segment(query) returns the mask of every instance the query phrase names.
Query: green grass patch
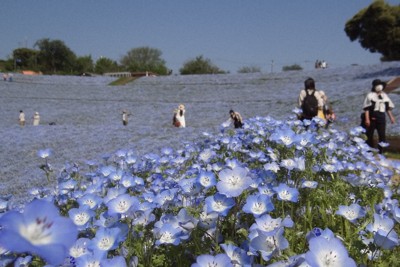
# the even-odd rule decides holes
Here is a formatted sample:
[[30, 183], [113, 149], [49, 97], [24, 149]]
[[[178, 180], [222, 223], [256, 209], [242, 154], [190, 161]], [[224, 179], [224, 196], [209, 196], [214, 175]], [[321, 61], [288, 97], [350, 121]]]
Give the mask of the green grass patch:
[[108, 84], [112, 86], [117, 86], [126, 85], [128, 83], [132, 82], [138, 78], [139, 77], [121, 77], [116, 80]]

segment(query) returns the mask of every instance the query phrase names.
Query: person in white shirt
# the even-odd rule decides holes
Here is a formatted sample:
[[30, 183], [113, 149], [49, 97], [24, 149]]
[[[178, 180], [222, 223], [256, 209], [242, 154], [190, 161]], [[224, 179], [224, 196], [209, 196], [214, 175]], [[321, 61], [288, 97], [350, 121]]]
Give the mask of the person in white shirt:
[[25, 115], [23, 111], [21, 109], [20, 111], [19, 118], [19, 122], [20, 126], [24, 126], [25, 124]]
[[[387, 84], [376, 78], [372, 83], [372, 90], [366, 97], [364, 101], [363, 107], [364, 113], [364, 124], [366, 128], [367, 139], [367, 143], [370, 147], [374, 146], [373, 142], [373, 138], [375, 130], [377, 131], [378, 135], [379, 143], [386, 143], [386, 113], [387, 113], [392, 124], [396, 123], [392, 111], [394, 107], [393, 103], [386, 93], [382, 92]], [[382, 154], [383, 152], [383, 147], [378, 144], [379, 153]]]
[[40, 116], [38, 112], [35, 112], [34, 116], [33, 117], [33, 124], [34, 126], [38, 126], [40, 122]]

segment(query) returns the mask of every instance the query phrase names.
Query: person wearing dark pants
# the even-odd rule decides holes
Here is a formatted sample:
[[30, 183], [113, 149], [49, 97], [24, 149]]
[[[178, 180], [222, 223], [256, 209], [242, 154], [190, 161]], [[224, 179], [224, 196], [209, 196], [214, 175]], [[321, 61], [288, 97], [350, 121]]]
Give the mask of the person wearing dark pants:
[[383, 90], [387, 84], [378, 79], [377, 79], [372, 82], [372, 89], [370, 93], [365, 98], [363, 107], [365, 120], [364, 124], [366, 128], [367, 140], [367, 144], [371, 147], [373, 147], [373, 138], [375, 130], [377, 131], [379, 140], [378, 147], [380, 155], [383, 153], [383, 147], [379, 144], [386, 143], [386, 113], [387, 113], [392, 124], [396, 122], [391, 110], [394, 108], [394, 104]]

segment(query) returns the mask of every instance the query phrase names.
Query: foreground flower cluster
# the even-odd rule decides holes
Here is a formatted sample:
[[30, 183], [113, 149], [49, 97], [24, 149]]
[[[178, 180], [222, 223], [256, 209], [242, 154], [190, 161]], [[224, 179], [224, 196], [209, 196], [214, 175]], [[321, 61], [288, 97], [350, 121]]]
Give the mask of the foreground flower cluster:
[[[355, 128], [348, 133], [316, 126], [323, 122], [316, 120], [306, 127], [299, 120], [278, 121], [268, 117], [258, 117], [247, 120], [243, 130], [226, 130], [215, 136], [204, 132], [204, 140], [196, 144], [186, 143], [180, 151], [164, 147], [159, 154], [148, 154], [138, 157], [133, 150], [120, 150], [100, 163], [88, 162], [87, 166], [69, 165], [57, 176], [58, 182], [56, 190], [40, 189], [31, 190], [36, 199], [20, 211], [5, 211], [0, 218], [0, 266], [15, 263], [36, 266], [278, 266], [348, 266], [380, 264], [398, 265], [400, 208], [398, 204], [400, 164], [373, 153], [365, 143], [362, 128]], [[48, 166], [47, 149], [44, 158]]]

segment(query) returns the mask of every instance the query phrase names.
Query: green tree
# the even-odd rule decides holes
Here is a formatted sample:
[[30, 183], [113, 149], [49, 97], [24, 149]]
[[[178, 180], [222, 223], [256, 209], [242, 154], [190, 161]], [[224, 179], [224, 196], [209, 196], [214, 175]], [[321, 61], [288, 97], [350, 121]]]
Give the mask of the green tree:
[[400, 60], [400, 6], [391, 6], [381, 0], [377, 0], [367, 7], [358, 12], [355, 16], [346, 22], [344, 30], [351, 41], [358, 40], [362, 47], [373, 53], [377, 52], [382, 54], [381, 61], [393, 61]]
[[241, 67], [238, 71], [238, 73], [257, 73], [261, 72], [261, 68], [256, 66], [243, 66], [245, 67]]
[[183, 66], [180, 70], [180, 74], [184, 75], [191, 74], [216, 74], [225, 73], [224, 71], [219, 69], [217, 66], [212, 63], [210, 59], [203, 58], [202, 54], [194, 59], [193, 59], [186, 61]]
[[18, 69], [27, 69], [36, 70], [37, 68], [37, 59], [38, 51], [36, 50], [25, 48], [18, 48], [13, 51], [13, 57], [14, 67]]
[[65, 45], [63, 41], [59, 40], [51, 40], [47, 38], [36, 41], [34, 46], [39, 48], [38, 61], [42, 72], [47, 73], [70, 73], [74, 72], [74, 68], [76, 65], [76, 55]]
[[95, 64], [95, 73], [102, 74], [106, 73], [107, 72], [115, 72], [119, 71], [119, 68], [117, 62], [105, 57], [102, 57], [98, 59]]
[[304, 69], [301, 66], [297, 64], [292, 64], [294, 65], [287, 66], [283, 66], [282, 70], [285, 71], [298, 71]]
[[162, 52], [158, 49], [147, 47], [139, 47], [131, 49], [122, 59], [120, 63], [123, 67], [129, 71], [134, 72], [141, 72], [148, 71], [153, 72], [160, 75], [165, 75], [170, 72], [166, 66], [166, 62], [161, 58]]
[[81, 74], [84, 73], [90, 73], [94, 71], [94, 66], [93, 61], [91, 55], [87, 55], [89, 56], [78, 57], [76, 61], [76, 64], [75, 71]]

